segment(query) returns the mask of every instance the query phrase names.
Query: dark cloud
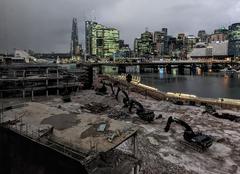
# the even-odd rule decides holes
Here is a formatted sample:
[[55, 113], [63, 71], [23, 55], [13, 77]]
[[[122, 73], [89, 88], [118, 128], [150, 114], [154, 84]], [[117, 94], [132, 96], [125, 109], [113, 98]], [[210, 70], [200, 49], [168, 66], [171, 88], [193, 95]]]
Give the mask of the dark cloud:
[[0, 51], [11, 51], [15, 48], [27, 49], [29, 48], [41, 52], [47, 52], [51, 51], [60, 52], [69, 52], [70, 42], [71, 23], [73, 17], [77, 17], [78, 22], [80, 42], [84, 43], [84, 20], [96, 19], [98, 22], [108, 26], [112, 26], [118, 28], [121, 33], [121, 38], [126, 40], [131, 46], [134, 38], [139, 36], [147, 26], [150, 31], [159, 30], [163, 27], [169, 28], [169, 33], [175, 35], [180, 32], [184, 32], [188, 34], [196, 34], [199, 29], [205, 29], [210, 33], [216, 28], [230, 25], [231, 23], [238, 22], [240, 14], [240, 4], [239, 0], [183, 0], [179, 1], [173, 0], [85, 0], [0, 0]]

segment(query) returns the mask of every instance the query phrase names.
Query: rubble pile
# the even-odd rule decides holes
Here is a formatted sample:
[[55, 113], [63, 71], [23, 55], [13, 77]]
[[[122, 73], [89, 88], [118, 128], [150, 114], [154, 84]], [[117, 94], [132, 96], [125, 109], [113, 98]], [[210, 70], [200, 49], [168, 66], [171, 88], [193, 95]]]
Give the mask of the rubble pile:
[[[115, 149], [104, 154], [103, 153], [99, 154], [96, 158], [98, 158], [92, 162], [88, 164], [88, 168], [89, 173], [94, 174], [113, 174], [111, 173], [118, 174], [126, 174], [131, 173], [132, 169], [132, 168], [128, 167], [131, 166], [134, 164], [140, 164], [140, 160], [139, 160], [135, 158], [131, 155], [126, 154], [119, 150]], [[97, 166], [101, 169], [100, 170], [94, 171], [93, 168], [94, 170], [96, 165]]]
[[105, 104], [94, 102], [90, 102], [92, 103], [86, 104], [80, 108], [83, 109], [86, 111], [88, 111], [95, 114], [102, 113], [108, 109], [109, 109], [109, 106]]
[[115, 109], [113, 110], [112, 110], [108, 113], [108, 117], [116, 120], [123, 120], [131, 118], [129, 117], [131, 116], [127, 113], [123, 111], [119, 111]]

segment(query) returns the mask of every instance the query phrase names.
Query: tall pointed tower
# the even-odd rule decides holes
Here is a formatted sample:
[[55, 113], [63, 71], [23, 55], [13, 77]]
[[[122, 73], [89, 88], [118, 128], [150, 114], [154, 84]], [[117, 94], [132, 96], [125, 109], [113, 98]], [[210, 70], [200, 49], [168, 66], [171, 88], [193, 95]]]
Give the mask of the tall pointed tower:
[[71, 54], [72, 56], [77, 54], [77, 52], [79, 48], [77, 47], [79, 47], [78, 32], [77, 23], [77, 19], [75, 18], [73, 18], [72, 25], [71, 41], [70, 55]]

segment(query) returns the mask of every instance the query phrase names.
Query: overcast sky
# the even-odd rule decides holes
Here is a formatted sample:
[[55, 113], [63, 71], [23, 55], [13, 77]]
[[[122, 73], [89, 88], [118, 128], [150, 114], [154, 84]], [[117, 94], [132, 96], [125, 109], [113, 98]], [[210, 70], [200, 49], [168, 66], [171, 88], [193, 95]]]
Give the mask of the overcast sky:
[[208, 33], [212, 33], [214, 29], [224, 26], [226, 27], [231, 24], [236, 22], [240, 22], [240, 0], [0, 0], [0, 52], [7, 51], [12, 52], [14, 48], [25, 49], [31, 49], [37, 52], [68, 52], [70, 48], [70, 39], [72, 18], [76, 17], [78, 21], [80, 43], [84, 44], [84, 21], [92, 19], [107, 26], [116, 27], [120, 32], [120, 37], [132, 47], [134, 38], [139, 37], [140, 33], [144, 32], [146, 28], [151, 31], [161, 30], [162, 27], [167, 27], [169, 30], [169, 34], [174, 36], [178, 33], [183, 32], [189, 34], [197, 35], [197, 31], [204, 28]]

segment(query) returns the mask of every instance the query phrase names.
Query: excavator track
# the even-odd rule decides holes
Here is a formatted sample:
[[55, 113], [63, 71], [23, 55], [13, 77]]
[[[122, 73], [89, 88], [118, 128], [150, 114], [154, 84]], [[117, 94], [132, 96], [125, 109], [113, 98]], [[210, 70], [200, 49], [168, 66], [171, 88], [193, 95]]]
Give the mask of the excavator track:
[[205, 149], [198, 145], [197, 144], [185, 141], [179, 140], [179, 143], [197, 152], [202, 153], [206, 150], [207, 149]]

